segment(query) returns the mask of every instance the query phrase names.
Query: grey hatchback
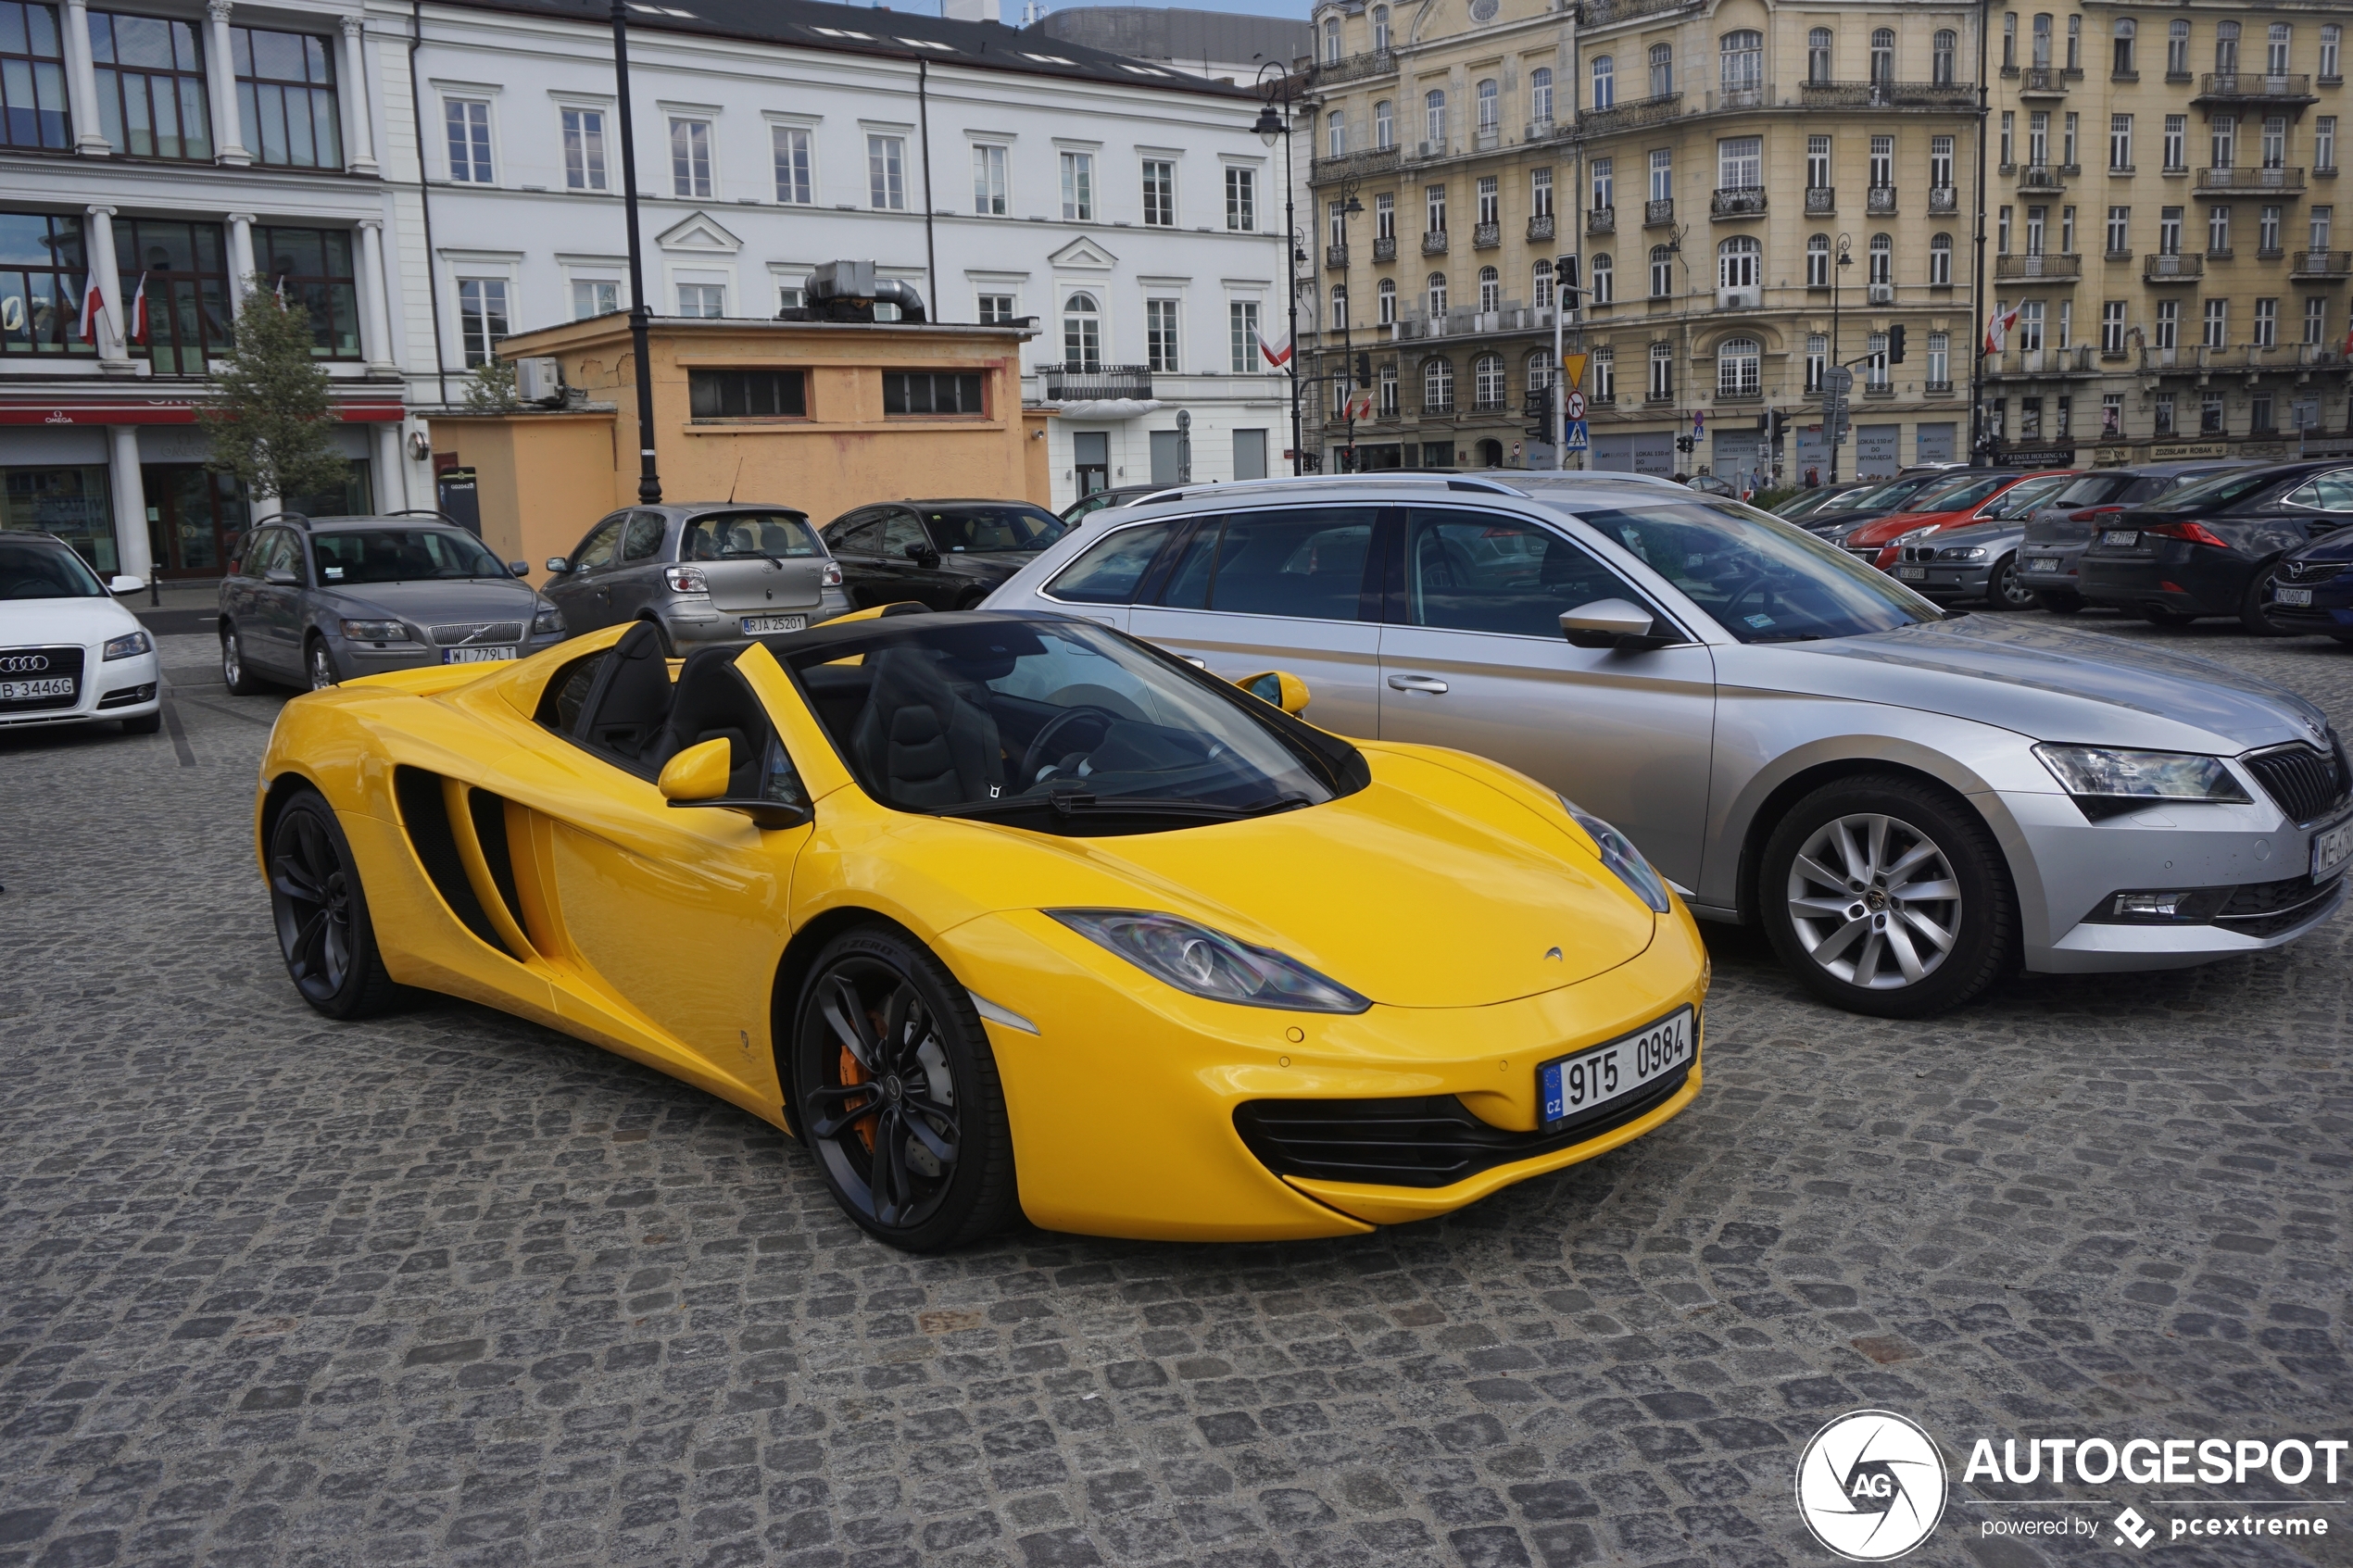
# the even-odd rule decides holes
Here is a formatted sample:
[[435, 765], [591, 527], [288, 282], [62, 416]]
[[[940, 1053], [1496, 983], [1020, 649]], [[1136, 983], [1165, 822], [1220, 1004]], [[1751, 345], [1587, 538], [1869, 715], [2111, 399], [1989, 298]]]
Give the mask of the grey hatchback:
[[558, 610], [522, 581], [526, 562], [501, 563], [472, 533], [438, 513], [398, 512], [377, 516], [309, 519], [292, 512], [265, 517], [250, 532], [219, 588], [222, 680], [233, 693], [250, 696], [272, 680], [324, 688], [350, 677], [426, 665], [515, 659], [553, 645], [566, 634]]
[[850, 609], [838, 566], [804, 512], [763, 504], [701, 503], [636, 506], [614, 512], [593, 525], [572, 556], [548, 558], [546, 595], [558, 606], [572, 634], [637, 620], [653, 624], [673, 656], [693, 646], [803, 629]]

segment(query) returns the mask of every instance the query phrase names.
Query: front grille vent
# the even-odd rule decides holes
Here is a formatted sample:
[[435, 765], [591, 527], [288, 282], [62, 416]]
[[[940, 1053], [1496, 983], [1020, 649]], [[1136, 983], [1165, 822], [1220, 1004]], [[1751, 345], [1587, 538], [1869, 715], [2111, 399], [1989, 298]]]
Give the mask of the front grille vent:
[[2347, 768], [2342, 746], [2332, 730], [2329, 751], [2301, 742], [2250, 755], [2245, 760], [2269, 796], [2291, 820], [2303, 824], [2323, 816], [2345, 800], [2348, 788]]
[[2347, 563], [2340, 561], [2317, 559], [2306, 561], [2294, 561], [2284, 564], [2280, 572], [2281, 580], [2296, 583], [2310, 583], [2333, 579], [2344, 571]]
[[523, 628], [521, 621], [451, 623], [430, 628], [434, 644], [443, 646], [517, 644], [521, 641]]

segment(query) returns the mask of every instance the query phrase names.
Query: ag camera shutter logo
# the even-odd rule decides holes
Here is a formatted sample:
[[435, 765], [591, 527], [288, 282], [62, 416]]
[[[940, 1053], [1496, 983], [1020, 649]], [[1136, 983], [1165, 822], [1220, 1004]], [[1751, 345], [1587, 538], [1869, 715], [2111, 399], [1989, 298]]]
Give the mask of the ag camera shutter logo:
[[1909, 1552], [1931, 1533], [1944, 1508], [1947, 1483], [1944, 1461], [1932, 1438], [1917, 1424], [1891, 1411], [1866, 1409], [1838, 1417], [1816, 1433], [1800, 1457], [1794, 1489], [1800, 1514], [1815, 1537], [1833, 1553], [1851, 1562], [1887, 1562]]

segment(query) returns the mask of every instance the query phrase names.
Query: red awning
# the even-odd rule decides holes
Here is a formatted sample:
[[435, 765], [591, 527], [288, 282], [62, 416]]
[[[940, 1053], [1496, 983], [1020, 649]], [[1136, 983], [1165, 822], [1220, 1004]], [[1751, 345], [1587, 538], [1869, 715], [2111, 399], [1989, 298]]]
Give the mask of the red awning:
[[[191, 424], [195, 422], [195, 403], [157, 399], [134, 402], [62, 402], [47, 404], [0, 403], [0, 425], [92, 426], [148, 424]], [[407, 411], [399, 402], [343, 403], [336, 406], [336, 412], [343, 422], [383, 422], [402, 420]]]

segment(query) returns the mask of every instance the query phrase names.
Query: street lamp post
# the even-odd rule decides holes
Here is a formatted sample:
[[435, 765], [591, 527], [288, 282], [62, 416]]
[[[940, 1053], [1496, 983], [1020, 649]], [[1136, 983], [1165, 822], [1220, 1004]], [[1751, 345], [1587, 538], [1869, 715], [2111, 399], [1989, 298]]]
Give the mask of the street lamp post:
[[627, 56], [625, 0], [611, 0], [610, 18], [613, 36], [629, 273], [632, 305], [629, 315], [633, 351], [641, 468], [637, 496], [643, 504], [659, 504], [663, 498], [657, 460], [649, 349], [649, 313], [644, 283], [631, 97]]
[[1295, 92], [1289, 69], [1282, 61], [1269, 60], [1260, 69], [1258, 86], [1265, 101], [1252, 129], [1270, 150], [1279, 137], [1284, 145], [1285, 201], [1286, 295], [1289, 334], [1286, 365], [1290, 380], [1291, 463], [1294, 478], [1301, 473], [1302, 434], [1298, 363], [1298, 315], [1296, 272], [1298, 244], [1295, 218], [1295, 178], [1292, 159], [1290, 103]]
[[[1341, 471], [1353, 470], [1354, 390], [1351, 309], [1353, 303], [1353, 291], [1348, 288], [1349, 270], [1343, 269], [1340, 297], [1344, 302], [1334, 311], [1342, 335], [1342, 351], [1338, 383], [1342, 389], [1345, 429]], [[1341, 185], [1339, 242], [1343, 255], [1347, 254], [1348, 241], [1347, 219], [1362, 214], [1365, 210], [1356, 194], [1357, 182], [1350, 181]]]
[[[1850, 235], [1842, 232], [1837, 240], [1837, 250], [1832, 275], [1832, 332], [1829, 364], [1834, 367], [1840, 366], [1840, 302], [1844, 270], [1852, 265]], [[1826, 417], [1824, 422], [1824, 438], [1828, 452], [1828, 473], [1826, 483], [1833, 485], [1838, 483], [1838, 442], [1841, 433], [1839, 420]], [[1826, 396], [1825, 403], [1826, 414], [1833, 400]]]

